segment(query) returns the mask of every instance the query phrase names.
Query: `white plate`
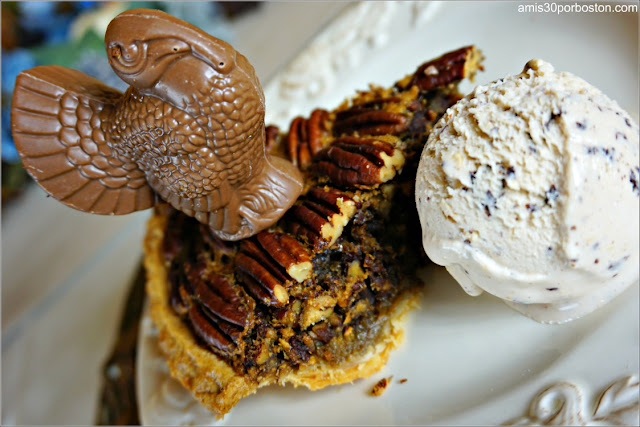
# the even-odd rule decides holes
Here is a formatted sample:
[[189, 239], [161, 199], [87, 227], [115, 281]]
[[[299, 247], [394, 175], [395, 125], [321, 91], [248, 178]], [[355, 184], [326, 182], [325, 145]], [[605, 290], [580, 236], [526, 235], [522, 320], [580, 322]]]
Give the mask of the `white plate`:
[[[241, 401], [219, 424], [271, 424], [275, 425], [340, 424], [499, 424], [507, 422], [550, 424], [582, 424], [595, 421], [638, 424], [639, 297], [637, 284], [602, 309], [578, 321], [558, 326], [541, 325], [516, 313], [492, 296], [471, 297], [465, 294], [443, 269], [432, 267], [425, 272], [426, 291], [420, 308], [411, 314], [404, 345], [392, 354], [387, 366], [371, 378], [314, 392], [290, 387], [268, 387]], [[605, 92], [637, 118], [638, 92], [638, 13], [552, 13], [518, 12], [520, 4], [507, 2], [474, 3], [375, 2], [352, 5], [265, 87], [268, 121], [284, 127], [295, 114], [307, 114], [315, 107], [335, 108], [339, 102], [370, 82], [387, 86], [415, 69], [422, 62], [464, 45], [475, 44], [486, 54], [485, 70], [474, 83], [483, 83], [520, 71], [527, 60], [537, 57], [551, 62], [559, 70], [574, 72]], [[213, 418], [167, 375], [167, 367], [157, 348], [153, 327], [147, 315], [142, 320], [138, 364], [139, 406], [144, 424], [214, 424]], [[367, 392], [380, 378], [394, 376], [390, 386], [381, 397], [371, 397]], [[468, 91], [473, 85], [465, 82], [461, 90]], [[612, 386], [600, 402], [598, 396]]]

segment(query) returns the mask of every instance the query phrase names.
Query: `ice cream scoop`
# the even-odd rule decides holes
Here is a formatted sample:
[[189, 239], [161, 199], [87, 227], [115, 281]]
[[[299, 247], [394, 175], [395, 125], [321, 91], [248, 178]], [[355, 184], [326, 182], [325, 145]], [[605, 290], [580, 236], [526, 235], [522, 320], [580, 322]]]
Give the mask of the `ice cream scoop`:
[[416, 198], [427, 255], [436, 263], [444, 266], [470, 296], [488, 291], [525, 315], [543, 323], [561, 323], [578, 318], [602, 306], [638, 280], [639, 258], [639, 153], [638, 126], [618, 104], [583, 80], [569, 73], [555, 71], [549, 63], [536, 59], [528, 62], [522, 73], [480, 86], [448, 110], [434, 128], [424, 148], [417, 173]]

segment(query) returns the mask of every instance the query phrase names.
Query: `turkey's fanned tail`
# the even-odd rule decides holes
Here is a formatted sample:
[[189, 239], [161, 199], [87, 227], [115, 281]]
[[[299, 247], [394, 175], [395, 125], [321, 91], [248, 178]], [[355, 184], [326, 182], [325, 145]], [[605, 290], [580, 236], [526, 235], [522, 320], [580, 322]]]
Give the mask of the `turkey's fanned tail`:
[[14, 140], [25, 168], [39, 185], [51, 196], [69, 206], [82, 211], [99, 214], [125, 214], [151, 207], [155, 204], [155, 194], [148, 184], [144, 173], [135, 163], [119, 157], [108, 142], [108, 120], [115, 105], [122, 97], [121, 93], [78, 71], [58, 66], [41, 66], [25, 71], [18, 76], [14, 92], [11, 120]]

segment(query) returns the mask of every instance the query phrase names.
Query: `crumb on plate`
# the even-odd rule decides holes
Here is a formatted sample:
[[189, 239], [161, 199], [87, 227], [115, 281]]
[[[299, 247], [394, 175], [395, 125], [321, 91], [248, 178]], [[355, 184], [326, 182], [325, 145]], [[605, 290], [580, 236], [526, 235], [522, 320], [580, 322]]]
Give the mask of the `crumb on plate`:
[[380, 396], [385, 390], [391, 381], [392, 377], [393, 376], [389, 376], [391, 377], [383, 378], [376, 383], [373, 387], [370, 393], [374, 396]]

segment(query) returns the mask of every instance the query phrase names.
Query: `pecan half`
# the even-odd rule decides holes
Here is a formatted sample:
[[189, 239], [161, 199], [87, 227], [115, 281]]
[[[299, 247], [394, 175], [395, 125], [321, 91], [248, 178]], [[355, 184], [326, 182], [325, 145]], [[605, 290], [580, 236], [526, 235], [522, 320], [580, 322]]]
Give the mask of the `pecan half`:
[[180, 270], [180, 267], [176, 265], [174, 260], [168, 272], [168, 280], [170, 284], [170, 303], [175, 312], [181, 315], [183, 315], [187, 313], [191, 307], [191, 303], [190, 296], [193, 292], [192, 287], [184, 275]]
[[272, 153], [278, 144], [278, 136], [280, 131], [278, 127], [274, 125], [268, 125], [265, 129], [266, 138], [265, 141], [265, 151], [268, 153]]
[[240, 293], [233, 286], [227, 278], [221, 274], [213, 273], [206, 274], [201, 269], [193, 269], [186, 274], [192, 286], [193, 291], [191, 298], [196, 300], [199, 304], [206, 308], [219, 319], [242, 328], [246, 326], [253, 313], [249, 310]]
[[340, 237], [344, 228], [356, 212], [358, 204], [355, 200], [338, 190], [331, 188], [314, 187], [302, 198], [300, 202], [292, 207], [289, 212], [289, 226], [292, 233], [303, 237], [313, 244], [315, 249], [322, 249], [330, 247]]
[[247, 290], [267, 306], [281, 306], [287, 304], [289, 298], [287, 289], [291, 284], [292, 279], [300, 283], [311, 277], [312, 269], [311, 257], [302, 244], [292, 237], [282, 233], [263, 231], [253, 238], [243, 241], [240, 247], [240, 252], [236, 258], [236, 264], [240, 273], [240, 280], [247, 286]]
[[335, 135], [353, 134], [366, 135], [374, 135], [397, 134], [405, 130], [408, 124], [409, 120], [406, 116], [400, 113], [376, 109], [368, 107], [356, 106], [344, 111], [337, 113], [335, 122], [332, 130]]
[[253, 308], [255, 303], [251, 299], [247, 298], [242, 290], [223, 275], [206, 271], [204, 263], [199, 263], [192, 267], [188, 264], [182, 274], [177, 274], [173, 268], [170, 272], [169, 279], [172, 283], [171, 304], [177, 313], [186, 315], [195, 333], [199, 338], [213, 349], [226, 354], [242, 351], [243, 345], [242, 336], [254, 322]]
[[279, 265], [283, 267], [290, 277], [300, 283], [311, 277], [312, 267], [311, 259], [307, 251], [302, 244], [292, 237], [282, 233], [262, 232], [256, 236], [261, 245], [264, 249]]
[[331, 182], [339, 186], [358, 187], [370, 187], [386, 182], [392, 179], [405, 163], [405, 158], [402, 152], [389, 142], [393, 136], [388, 136], [384, 139], [367, 139], [355, 137], [343, 137], [336, 140], [330, 147], [319, 152], [312, 165], [312, 169], [316, 175], [328, 177]]
[[273, 271], [260, 264], [256, 259], [242, 252], [237, 255], [236, 260], [239, 281], [243, 283], [248, 291], [263, 304], [269, 306], [283, 306], [287, 304], [289, 300], [289, 296], [284, 284]]
[[322, 139], [323, 136], [328, 134], [326, 127], [326, 121], [328, 117], [328, 111], [316, 108], [311, 114], [309, 118], [297, 117], [291, 123], [289, 131], [286, 138], [287, 150], [290, 159], [294, 164], [302, 169], [306, 169], [309, 165], [313, 156], [319, 152], [324, 146]]
[[481, 64], [482, 58], [481, 52], [473, 46], [467, 46], [457, 50], [447, 53], [438, 58], [421, 65], [413, 75], [408, 76], [396, 84], [397, 88], [401, 89], [407, 89], [414, 85], [418, 86], [420, 90], [425, 91], [457, 81], [471, 76], [478, 70], [484, 69]]
[[233, 349], [233, 343], [230, 338], [226, 336], [218, 329], [214, 326], [209, 317], [205, 315], [200, 307], [194, 304], [188, 311], [188, 319], [196, 335], [202, 339], [207, 345], [224, 353], [230, 353]]

